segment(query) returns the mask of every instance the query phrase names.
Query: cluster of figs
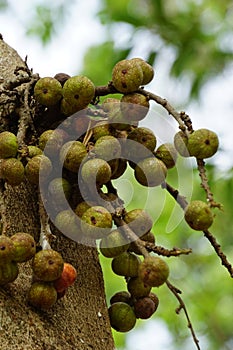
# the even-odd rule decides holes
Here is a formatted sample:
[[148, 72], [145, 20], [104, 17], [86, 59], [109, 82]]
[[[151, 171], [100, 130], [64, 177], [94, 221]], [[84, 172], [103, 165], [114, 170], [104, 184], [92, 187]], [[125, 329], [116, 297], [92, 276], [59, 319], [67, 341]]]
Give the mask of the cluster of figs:
[[[120, 60], [113, 68], [111, 81], [108, 86], [110, 91], [121, 94], [120, 98], [108, 97], [98, 100], [97, 89], [92, 81], [88, 77], [80, 75], [71, 77], [63, 72], [51, 77], [40, 78], [35, 84], [33, 93], [35, 101], [49, 116], [49, 111], [58, 113], [65, 121], [55, 127], [44, 130], [26, 146], [19, 145], [17, 135], [9, 131], [0, 132], [0, 177], [11, 186], [18, 186], [25, 178], [34, 185], [42, 186], [46, 202], [50, 202], [53, 209], [51, 216], [52, 221], [61, 232], [70, 235], [76, 242], [83, 237], [86, 242], [99, 240], [99, 249], [104, 256], [112, 259], [112, 268], [115, 273], [125, 277], [127, 284], [127, 291], [118, 292], [111, 299], [109, 314], [112, 327], [118, 331], [125, 332], [133, 328], [137, 318], [148, 319], [156, 310], [159, 304], [157, 295], [151, 292], [152, 287], [159, 287], [167, 281], [169, 269], [165, 260], [152, 253], [143, 257], [139, 247], [135, 242], [142, 240], [155, 244], [154, 235], [151, 230], [153, 225], [150, 215], [142, 209], [127, 211], [123, 209], [118, 214], [124, 227], [115, 224], [116, 210], [119, 206], [119, 199], [112, 185], [112, 181], [122, 176], [129, 166], [132, 170], [136, 179], [141, 186], [152, 187], [161, 185], [165, 182], [168, 170], [175, 166], [178, 155], [200, 159], [209, 158], [215, 154], [219, 144], [217, 135], [213, 131], [206, 129], [199, 129], [189, 134], [179, 131], [175, 134], [173, 142], [157, 145], [157, 139], [153, 131], [139, 124], [145, 118], [149, 110], [150, 99], [142, 87], [151, 82], [154, 76], [153, 67], [140, 58]], [[65, 265], [57, 252], [41, 250], [33, 259], [33, 271], [39, 280], [34, 282], [35, 289], [41, 284], [52, 291], [45, 295], [51, 295], [52, 302], [47, 304], [51, 306], [54, 302], [66, 289], [58, 288], [57, 284]], [[213, 214], [207, 202], [193, 199], [185, 208], [184, 217], [189, 226], [195, 230], [207, 230], [213, 222]], [[32, 304], [38, 304], [34, 299], [36, 294], [32, 288], [30, 299]], [[127, 236], [125, 226], [134, 233], [134, 238]], [[48, 269], [52, 275], [46, 281], [47, 272], [40, 273], [44, 269]], [[107, 192], [103, 192], [103, 188], [107, 188]]]
[[59, 298], [64, 296], [69, 286], [70, 286], [74, 283], [77, 276], [77, 272], [73, 265], [64, 261], [60, 253], [52, 249], [48, 249], [37, 251], [37, 246], [33, 237], [30, 233], [20, 232], [15, 232], [12, 236], [0, 235], [0, 287], [15, 281], [19, 274], [19, 264], [31, 261], [32, 273], [32, 282], [28, 291], [27, 300], [31, 306], [41, 309], [47, 309], [53, 306]]

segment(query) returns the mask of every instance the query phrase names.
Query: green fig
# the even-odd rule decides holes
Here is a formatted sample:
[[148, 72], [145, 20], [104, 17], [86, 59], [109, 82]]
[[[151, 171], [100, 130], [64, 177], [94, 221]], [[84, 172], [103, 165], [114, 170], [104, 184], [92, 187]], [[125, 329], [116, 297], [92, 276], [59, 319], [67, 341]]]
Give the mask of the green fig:
[[149, 157], [139, 161], [135, 168], [134, 174], [137, 181], [142, 185], [148, 187], [154, 187], [160, 185], [164, 182], [167, 175], [167, 169], [164, 163], [160, 160], [154, 157]]
[[174, 144], [168, 143], [164, 143], [159, 146], [155, 153], [155, 156], [162, 161], [166, 165], [167, 169], [169, 169], [175, 166], [177, 158], [177, 151], [173, 145]]
[[99, 137], [95, 144], [94, 151], [97, 157], [103, 159], [107, 161], [109, 161], [113, 159], [119, 158], [121, 154], [121, 147], [120, 143], [117, 138], [114, 137], [109, 135]]
[[43, 180], [47, 178], [51, 172], [52, 170], [52, 164], [49, 158], [43, 155], [38, 155], [28, 160], [28, 162], [25, 167], [25, 175], [29, 181], [30, 183], [38, 185], [39, 183], [39, 179]]
[[32, 265], [32, 268], [35, 275], [40, 280], [48, 282], [49, 281], [53, 281], [57, 279], [61, 276], [63, 270], [64, 262], [62, 257], [57, 251], [50, 249], [44, 249], [46, 250], [42, 250], [35, 254]]
[[165, 283], [169, 275], [169, 268], [167, 264], [164, 260], [159, 257], [153, 256], [148, 256], [150, 257], [146, 257], [139, 267], [138, 274], [141, 279], [145, 285], [148, 285], [152, 287], [158, 287]]
[[7, 158], [2, 162], [1, 167], [2, 175], [5, 181], [12, 186], [17, 186], [21, 183], [22, 183], [24, 179], [25, 171], [24, 167], [22, 163], [19, 159], [13, 158]]
[[0, 133], [0, 158], [9, 158], [16, 157], [18, 149], [18, 143], [16, 135], [13, 134], [13, 133], [6, 131], [4, 131]]
[[120, 92], [124, 93], [128, 93], [136, 91], [142, 83], [143, 81], [143, 74], [142, 69], [138, 63], [130, 60], [125, 59], [118, 62], [114, 67], [112, 71], [112, 81], [115, 88]]
[[34, 87], [34, 95], [36, 100], [41, 104], [47, 106], [51, 106], [55, 105], [61, 100], [62, 96], [62, 86], [58, 80], [54, 78], [50, 77], [44, 77], [39, 79], [36, 83]]
[[150, 231], [153, 225], [153, 221], [151, 217], [145, 210], [141, 209], [133, 209], [125, 214], [124, 217], [124, 221], [137, 236], [140, 237], [144, 235]]
[[140, 260], [134, 253], [126, 252], [126, 251], [115, 257], [112, 261], [112, 269], [114, 273], [121, 276], [130, 277], [136, 277], [138, 274], [138, 269], [141, 261]]
[[53, 307], [57, 300], [57, 292], [55, 288], [52, 284], [41, 281], [37, 281], [32, 284], [29, 290], [28, 295], [28, 302], [34, 307], [41, 309], [48, 309], [52, 307]]
[[186, 157], [190, 157], [190, 155], [187, 147], [188, 141], [188, 137], [181, 131], [180, 131], [176, 133], [174, 137], [174, 145], [177, 151], [181, 156]]
[[30, 234], [22, 232], [18, 232], [11, 236], [11, 239], [14, 245], [15, 249], [13, 260], [20, 263], [23, 262], [27, 261], [33, 258], [36, 253], [36, 243], [34, 239]]
[[106, 257], [110, 258], [118, 256], [129, 248], [129, 244], [127, 239], [123, 236], [119, 229], [115, 229], [117, 230], [113, 230], [110, 234], [100, 240], [100, 252]]
[[82, 162], [87, 155], [87, 151], [85, 145], [79, 141], [67, 141], [62, 147], [60, 153], [60, 161], [66, 169], [67, 169], [73, 172], [78, 172], [80, 166]]
[[136, 62], [141, 67], [143, 74], [143, 76], [142, 85], [146, 85], [152, 81], [154, 76], [154, 70], [152, 66], [147, 62], [144, 60], [140, 58], [132, 58], [131, 61]]
[[85, 211], [81, 219], [81, 228], [83, 233], [87, 238], [96, 239], [102, 238], [108, 234], [111, 230], [112, 226], [112, 216], [108, 210], [101, 206], [94, 206]]
[[137, 298], [148, 296], [151, 290], [151, 286], [145, 284], [139, 276], [135, 276], [137, 277], [130, 277], [127, 283], [127, 288], [132, 297]]
[[189, 152], [191, 156], [195, 156], [196, 158], [203, 159], [212, 157], [217, 151], [218, 150], [219, 142], [218, 137], [216, 133], [210, 130], [206, 129], [198, 129], [191, 134], [188, 139], [187, 147]]
[[129, 331], [135, 326], [136, 322], [136, 317], [133, 310], [131, 306], [126, 303], [122, 302], [116, 302], [118, 303], [114, 303], [108, 308], [109, 313], [110, 323], [112, 328], [119, 332], [127, 332]]
[[[95, 87], [92, 81], [88, 77], [80, 75], [78, 75], [70, 78], [64, 83], [63, 90], [62, 111], [65, 115], [69, 115], [74, 113], [85, 108], [91, 102], [95, 95]], [[64, 108], [66, 105], [66, 109]]]
[[18, 266], [16, 262], [12, 261], [6, 261], [4, 265], [0, 265], [0, 286], [9, 283], [13, 282], [18, 276], [19, 272]]
[[112, 173], [110, 165], [104, 160], [99, 158], [93, 158], [84, 163], [81, 170], [81, 174], [83, 181], [87, 184], [89, 188], [92, 188], [96, 186], [96, 184], [98, 185], [102, 185], [108, 182], [111, 178]]
[[188, 224], [192, 229], [200, 231], [206, 230], [212, 225], [213, 221], [213, 215], [208, 204], [200, 200], [193, 200], [195, 201], [191, 201], [185, 209], [185, 219]]
[[0, 235], [0, 266], [4, 264], [13, 260], [15, 253], [15, 249], [14, 245], [12, 241], [9, 237], [4, 235]]

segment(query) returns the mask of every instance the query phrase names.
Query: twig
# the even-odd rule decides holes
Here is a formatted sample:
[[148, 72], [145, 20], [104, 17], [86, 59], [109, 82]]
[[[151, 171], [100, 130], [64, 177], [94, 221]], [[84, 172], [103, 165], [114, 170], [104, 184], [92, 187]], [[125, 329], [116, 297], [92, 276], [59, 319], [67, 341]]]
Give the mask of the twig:
[[199, 345], [199, 341], [196, 336], [191, 322], [189, 316], [184, 302], [180, 296], [182, 293], [179, 289], [174, 286], [168, 281], [166, 281], [166, 283], [169, 289], [175, 296], [179, 302], [179, 306], [176, 310], [176, 312], [178, 315], [183, 308], [188, 324], [188, 328], [190, 329], [193, 339], [194, 342], [198, 350], [202, 350], [201, 349]]
[[186, 125], [183, 120], [185, 118], [189, 118], [189, 116], [184, 112], [183, 111], [179, 113], [175, 109], [167, 100], [142, 88], [141, 88], [136, 91], [148, 97], [149, 100], [152, 100], [159, 104], [166, 109], [169, 114], [173, 116], [176, 121], [178, 122], [180, 130], [181, 129], [188, 137], [189, 131], [188, 133], [188, 128], [186, 128]]
[[[166, 109], [169, 114], [172, 115], [179, 125], [179, 128], [188, 136], [190, 132], [193, 132], [191, 120], [187, 114], [183, 111], [179, 113], [175, 109], [166, 99], [162, 98], [159, 96], [148, 91], [143, 88], [139, 88], [136, 92], [140, 93], [148, 97], [148, 100], [152, 100], [159, 104]], [[111, 81], [109, 84], [105, 86], [97, 86], [95, 90], [95, 99], [99, 96], [105, 96], [109, 94], [120, 93], [113, 85]]]
[[205, 163], [204, 160], [200, 159], [196, 159], [199, 173], [199, 175], [201, 179], [201, 186], [202, 186], [206, 193], [207, 200], [211, 208], [212, 207], [216, 207], [220, 209], [222, 207], [220, 203], [215, 202], [214, 197], [213, 199], [213, 194], [210, 189], [210, 187], [208, 183], [208, 179], [206, 175]]
[[167, 183], [165, 182], [164, 181], [161, 185], [162, 188], [167, 190], [176, 201], [181, 207], [183, 209], [185, 209], [188, 204], [188, 203], [185, 197], [180, 195], [178, 190], [177, 190]]
[[148, 252], [153, 252], [159, 255], [165, 256], [168, 257], [174, 256], [187, 255], [193, 252], [191, 248], [183, 248], [185, 249], [174, 247], [174, 248], [170, 250], [165, 248], [164, 247], [155, 245], [152, 243], [144, 241], [141, 240], [142, 245], [144, 245]]
[[190, 133], [192, 133], [194, 131], [192, 126], [192, 122], [189, 116], [190, 115], [188, 115], [183, 111], [181, 111], [180, 114], [180, 116], [187, 128]]
[[220, 244], [219, 244], [214, 236], [207, 230], [206, 230], [202, 232], [204, 233], [204, 235], [209, 241], [213, 247], [215, 251], [219, 257], [221, 261], [223, 266], [226, 267], [226, 268], [230, 274], [230, 275], [233, 279], [233, 268], [229, 261], [228, 260], [225, 254], [222, 252]]

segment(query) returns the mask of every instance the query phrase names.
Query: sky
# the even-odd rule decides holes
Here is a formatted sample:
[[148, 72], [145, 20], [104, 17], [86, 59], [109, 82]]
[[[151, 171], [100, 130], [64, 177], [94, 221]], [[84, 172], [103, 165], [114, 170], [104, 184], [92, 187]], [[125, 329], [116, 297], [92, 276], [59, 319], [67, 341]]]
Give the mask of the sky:
[[[26, 37], [25, 26], [30, 22], [34, 7], [38, 0], [9, 0], [11, 12], [0, 12], [0, 32], [7, 43], [16, 49], [22, 58], [28, 57], [28, 65], [35, 73], [39, 73], [41, 77], [46, 76], [53, 76], [59, 72], [65, 72], [71, 75], [76, 74], [81, 67], [84, 54], [89, 46], [102, 42], [107, 36], [106, 31], [95, 16], [99, 5], [99, 0], [74, 1], [69, 16], [68, 22], [48, 46], [44, 46], [34, 37]], [[185, 109], [192, 119], [194, 128], [208, 128], [216, 132], [220, 139], [220, 151], [213, 157], [213, 161], [221, 171], [225, 171], [233, 166], [232, 148], [233, 104], [232, 94], [233, 80], [233, 66], [219, 77], [212, 80], [203, 89], [200, 101], [191, 104]], [[127, 344], [129, 349], [141, 350], [146, 348], [151, 349], [156, 338], [157, 349], [172, 349], [171, 340], [166, 326], [159, 321], [153, 320], [135, 333], [131, 332], [127, 337]], [[182, 99], [182, 92], [170, 81], [167, 71], [169, 65], [168, 52], [163, 52], [156, 68], [156, 83], [150, 85], [151, 90], [165, 98], [170, 98], [180, 106]], [[192, 349], [192, 341], [187, 348]], [[139, 56], [140, 52], [135, 52], [135, 56]], [[135, 341], [138, 347], [135, 348]]]

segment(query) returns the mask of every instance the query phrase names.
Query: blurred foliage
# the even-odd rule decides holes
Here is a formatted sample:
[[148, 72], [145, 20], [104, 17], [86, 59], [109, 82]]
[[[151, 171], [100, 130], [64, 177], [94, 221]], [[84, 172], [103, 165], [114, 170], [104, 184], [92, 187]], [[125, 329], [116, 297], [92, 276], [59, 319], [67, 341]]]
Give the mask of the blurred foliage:
[[67, 15], [69, 11], [69, 5], [67, 8], [67, 4], [64, 0], [64, 2], [57, 6], [53, 3], [47, 5], [41, 4], [35, 6], [34, 12], [33, 16], [31, 20], [27, 25], [26, 31], [27, 35], [36, 37], [41, 40], [44, 45], [49, 43], [53, 35], [57, 34], [59, 30], [62, 30], [64, 22], [67, 18]]
[[6, 0], [0, 0], [0, 11], [6, 10], [8, 7], [8, 1]]
[[[102, 0], [101, 9], [99, 16], [102, 22], [107, 28], [110, 41], [112, 37], [115, 44], [110, 53], [109, 49], [105, 52], [105, 59], [108, 59], [110, 66], [113, 66], [115, 54], [120, 47], [129, 51], [129, 56], [140, 50], [141, 45], [148, 41], [148, 45], [143, 54], [143, 58], [149, 61], [152, 65], [156, 63], [157, 57], [163, 50], [170, 48], [174, 54], [170, 69], [170, 76], [180, 79], [184, 77], [188, 77], [190, 84], [190, 98], [197, 98], [200, 92], [201, 87], [212, 77], [222, 73], [232, 60], [233, 56], [232, 44], [233, 30], [233, 5], [231, 0], [205, 0], [201, 1], [187, 0], [122, 0], [116, 1], [106, 0]], [[85, 71], [92, 71], [93, 62], [89, 62], [84, 59], [84, 67]], [[98, 49], [100, 57], [104, 55], [104, 45], [100, 44]], [[91, 47], [86, 57], [91, 55], [93, 48]], [[95, 55], [97, 55], [97, 47], [94, 48]], [[123, 28], [121, 33], [119, 28]], [[168, 56], [168, 61], [172, 58]], [[124, 27], [127, 23], [128, 27]], [[128, 35], [124, 35], [127, 31]]]
[[[183, 219], [170, 234], [166, 231], [167, 223], [175, 207], [179, 207], [172, 197], [159, 187], [153, 193], [154, 201], [148, 200], [148, 211], [153, 217], [155, 211], [162, 211], [154, 224], [153, 231], [155, 235], [157, 244], [169, 248], [175, 247], [192, 248], [193, 253], [187, 256], [173, 257], [167, 259], [171, 271], [169, 281], [182, 290], [182, 297], [186, 305], [192, 323], [197, 336], [200, 340], [201, 349], [210, 350], [230, 350], [233, 341], [232, 328], [232, 315], [233, 305], [232, 280], [218, 258], [210, 244], [201, 232], [191, 230]], [[208, 170], [211, 186], [217, 201], [223, 204], [223, 211], [215, 210], [216, 218], [210, 230], [216, 237], [229, 260], [233, 262], [233, 237], [232, 204], [233, 182], [233, 169], [223, 177], [213, 166], [209, 165]], [[165, 285], [153, 290], [161, 300], [157, 312], [153, 315], [152, 320], [163, 319], [173, 337], [173, 349], [185, 350], [195, 348], [182, 310], [178, 316], [175, 312], [178, 302]], [[126, 289], [126, 284], [123, 278], [114, 274], [111, 270], [111, 259], [100, 256], [103, 269], [108, 303], [111, 296], [116, 292]], [[148, 196], [147, 189], [136, 183], [133, 177], [133, 172], [129, 169], [126, 176], [133, 185], [134, 193], [131, 201], [127, 207], [128, 210], [143, 207], [143, 198]], [[205, 199], [205, 194], [201, 187], [198, 173], [195, 170], [193, 176], [194, 180], [193, 185], [192, 199]], [[126, 347], [125, 335], [114, 331], [115, 342], [118, 349], [131, 350]], [[172, 168], [169, 172], [169, 183], [173, 185], [176, 181], [176, 170]], [[139, 326], [130, 332], [140, 332], [140, 325], [148, 323], [151, 320], [139, 321]], [[184, 176], [181, 180], [186, 181], [186, 173], [193, 170], [185, 168], [183, 170]], [[156, 349], [156, 329], [154, 329], [154, 346]], [[122, 189], [123, 194], [127, 189]]]
[[[157, 60], [161, 59], [162, 52], [170, 66], [169, 76], [180, 80], [184, 78], [189, 81], [189, 98], [198, 98], [203, 85], [213, 77], [223, 72], [232, 61], [233, 55], [232, 45], [233, 35], [233, 4], [231, 0], [132, 0], [99, 0], [99, 10], [97, 17], [106, 29], [106, 34], [98, 46], [90, 47], [83, 61], [84, 72], [88, 75], [106, 82], [103, 77], [109, 77], [109, 70], [117, 60], [132, 56], [137, 52], [152, 65], [156, 65]], [[26, 26], [27, 35], [34, 36], [41, 40], [43, 44], [48, 44], [52, 37], [60, 33], [69, 20], [69, 14], [72, 10], [72, 6], [78, 0], [68, 1], [63, 0], [48, 3], [42, 0], [35, 3], [34, 12], [30, 21]], [[99, 62], [106, 62], [106, 72], [99, 72]], [[0, 11], [7, 6], [7, 0], [0, 0]]]

